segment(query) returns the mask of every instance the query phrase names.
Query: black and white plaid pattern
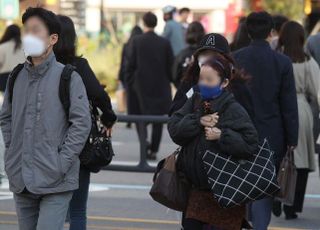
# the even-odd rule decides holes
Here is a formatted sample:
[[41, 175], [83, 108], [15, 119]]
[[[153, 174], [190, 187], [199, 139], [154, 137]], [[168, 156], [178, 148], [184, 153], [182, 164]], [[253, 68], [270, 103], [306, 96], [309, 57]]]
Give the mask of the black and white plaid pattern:
[[261, 146], [260, 144], [258, 153], [253, 155], [249, 160], [243, 160], [239, 161], [226, 154], [214, 153], [208, 150], [205, 153], [203, 157], [204, 168], [208, 176], [208, 182], [215, 198], [221, 206], [227, 208], [248, 203], [250, 201], [258, 200], [268, 196], [273, 196], [279, 189], [277, 182], [276, 170], [273, 161], [273, 153], [269, 148], [268, 142], [266, 138]]

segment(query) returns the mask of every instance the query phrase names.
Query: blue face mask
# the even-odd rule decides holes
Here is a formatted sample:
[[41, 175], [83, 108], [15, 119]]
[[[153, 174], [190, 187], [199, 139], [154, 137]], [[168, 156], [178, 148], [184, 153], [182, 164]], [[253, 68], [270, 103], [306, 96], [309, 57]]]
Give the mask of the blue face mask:
[[202, 99], [204, 100], [208, 100], [217, 98], [218, 97], [222, 94], [223, 90], [220, 85], [216, 86], [213, 87], [200, 84], [198, 84], [198, 85]]

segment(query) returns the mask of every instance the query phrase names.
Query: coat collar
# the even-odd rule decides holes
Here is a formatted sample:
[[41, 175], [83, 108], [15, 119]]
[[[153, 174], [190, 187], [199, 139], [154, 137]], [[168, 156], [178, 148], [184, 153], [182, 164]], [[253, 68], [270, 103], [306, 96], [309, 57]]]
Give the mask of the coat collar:
[[155, 35], [157, 34], [153, 31], [147, 31], [149, 32], [145, 32], [145, 34], [150, 35]]
[[28, 62], [28, 60], [25, 64], [25, 67], [27, 71], [33, 75], [38, 76], [43, 76], [45, 74], [52, 64], [56, 62], [56, 60], [54, 52], [52, 51], [48, 56], [41, 64], [37, 66], [33, 66], [32, 63]]
[[270, 45], [267, 41], [262, 39], [257, 39], [259, 40], [253, 40], [250, 45], [253, 46], [265, 47], [269, 47], [270, 49]]
[[[209, 101], [211, 109], [214, 112], [223, 113], [225, 109], [227, 106], [235, 101], [233, 94], [226, 90], [217, 98]], [[196, 92], [196, 100], [201, 102], [199, 105], [201, 104], [201, 110], [204, 114], [204, 109], [200, 94], [199, 92]]]
[[233, 94], [226, 90], [224, 90], [224, 92], [217, 98], [211, 101], [211, 106], [213, 110], [214, 111], [219, 113], [223, 113], [226, 107], [231, 103], [235, 101]]

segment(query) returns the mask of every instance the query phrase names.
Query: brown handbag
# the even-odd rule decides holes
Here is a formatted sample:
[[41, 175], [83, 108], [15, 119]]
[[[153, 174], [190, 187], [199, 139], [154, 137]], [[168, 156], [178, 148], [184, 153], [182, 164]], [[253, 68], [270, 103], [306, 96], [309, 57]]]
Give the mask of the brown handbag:
[[294, 163], [293, 151], [292, 150], [288, 150], [286, 154], [281, 163], [280, 168], [278, 174], [278, 181], [280, 188], [280, 190], [276, 197], [276, 199], [286, 205], [292, 206], [294, 204], [295, 192], [297, 176], [297, 171], [296, 167]]
[[153, 179], [154, 183], [150, 191], [150, 195], [154, 200], [163, 205], [171, 209], [178, 211], [185, 211], [187, 206], [188, 202], [190, 187], [189, 183], [185, 177], [182, 172], [178, 172], [176, 169], [176, 165], [177, 157], [180, 152], [180, 148], [168, 157], [164, 159], [159, 162], [155, 173]]

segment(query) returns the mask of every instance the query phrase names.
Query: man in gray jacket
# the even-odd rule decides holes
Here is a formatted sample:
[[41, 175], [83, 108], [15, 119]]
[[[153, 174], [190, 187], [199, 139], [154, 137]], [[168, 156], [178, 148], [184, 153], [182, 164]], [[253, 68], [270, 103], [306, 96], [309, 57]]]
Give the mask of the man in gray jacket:
[[78, 188], [79, 161], [78, 156], [86, 142], [91, 128], [91, 123], [89, 105], [84, 85], [80, 76], [74, 71], [71, 76], [70, 87], [70, 104], [68, 117], [59, 98], [59, 85], [61, 75], [64, 65], [58, 63], [52, 50], [53, 46], [58, 40], [60, 29], [59, 23], [55, 14], [42, 8], [28, 8], [22, 17], [25, 33], [23, 39], [23, 48], [28, 58], [15, 81], [11, 101], [9, 97], [11, 96], [7, 87], [2, 110], [0, 116], [1, 126], [4, 138], [6, 150], [5, 157], [5, 168], [9, 179], [10, 189], [14, 194], [20, 230], [62, 230], [64, 222], [73, 190]]
[[186, 45], [185, 42], [185, 36], [184, 32], [183, 27], [181, 24], [174, 20], [174, 14], [176, 10], [176, 8], [170, 5], [163, 8], [163, 18], [166, 23], [164, 29], [162, 36], [167, 39], [168, 39], [171, 45], [174, 55], [175, 56], [177, 56], [180, 52], [180, 51], [184, 49]]

